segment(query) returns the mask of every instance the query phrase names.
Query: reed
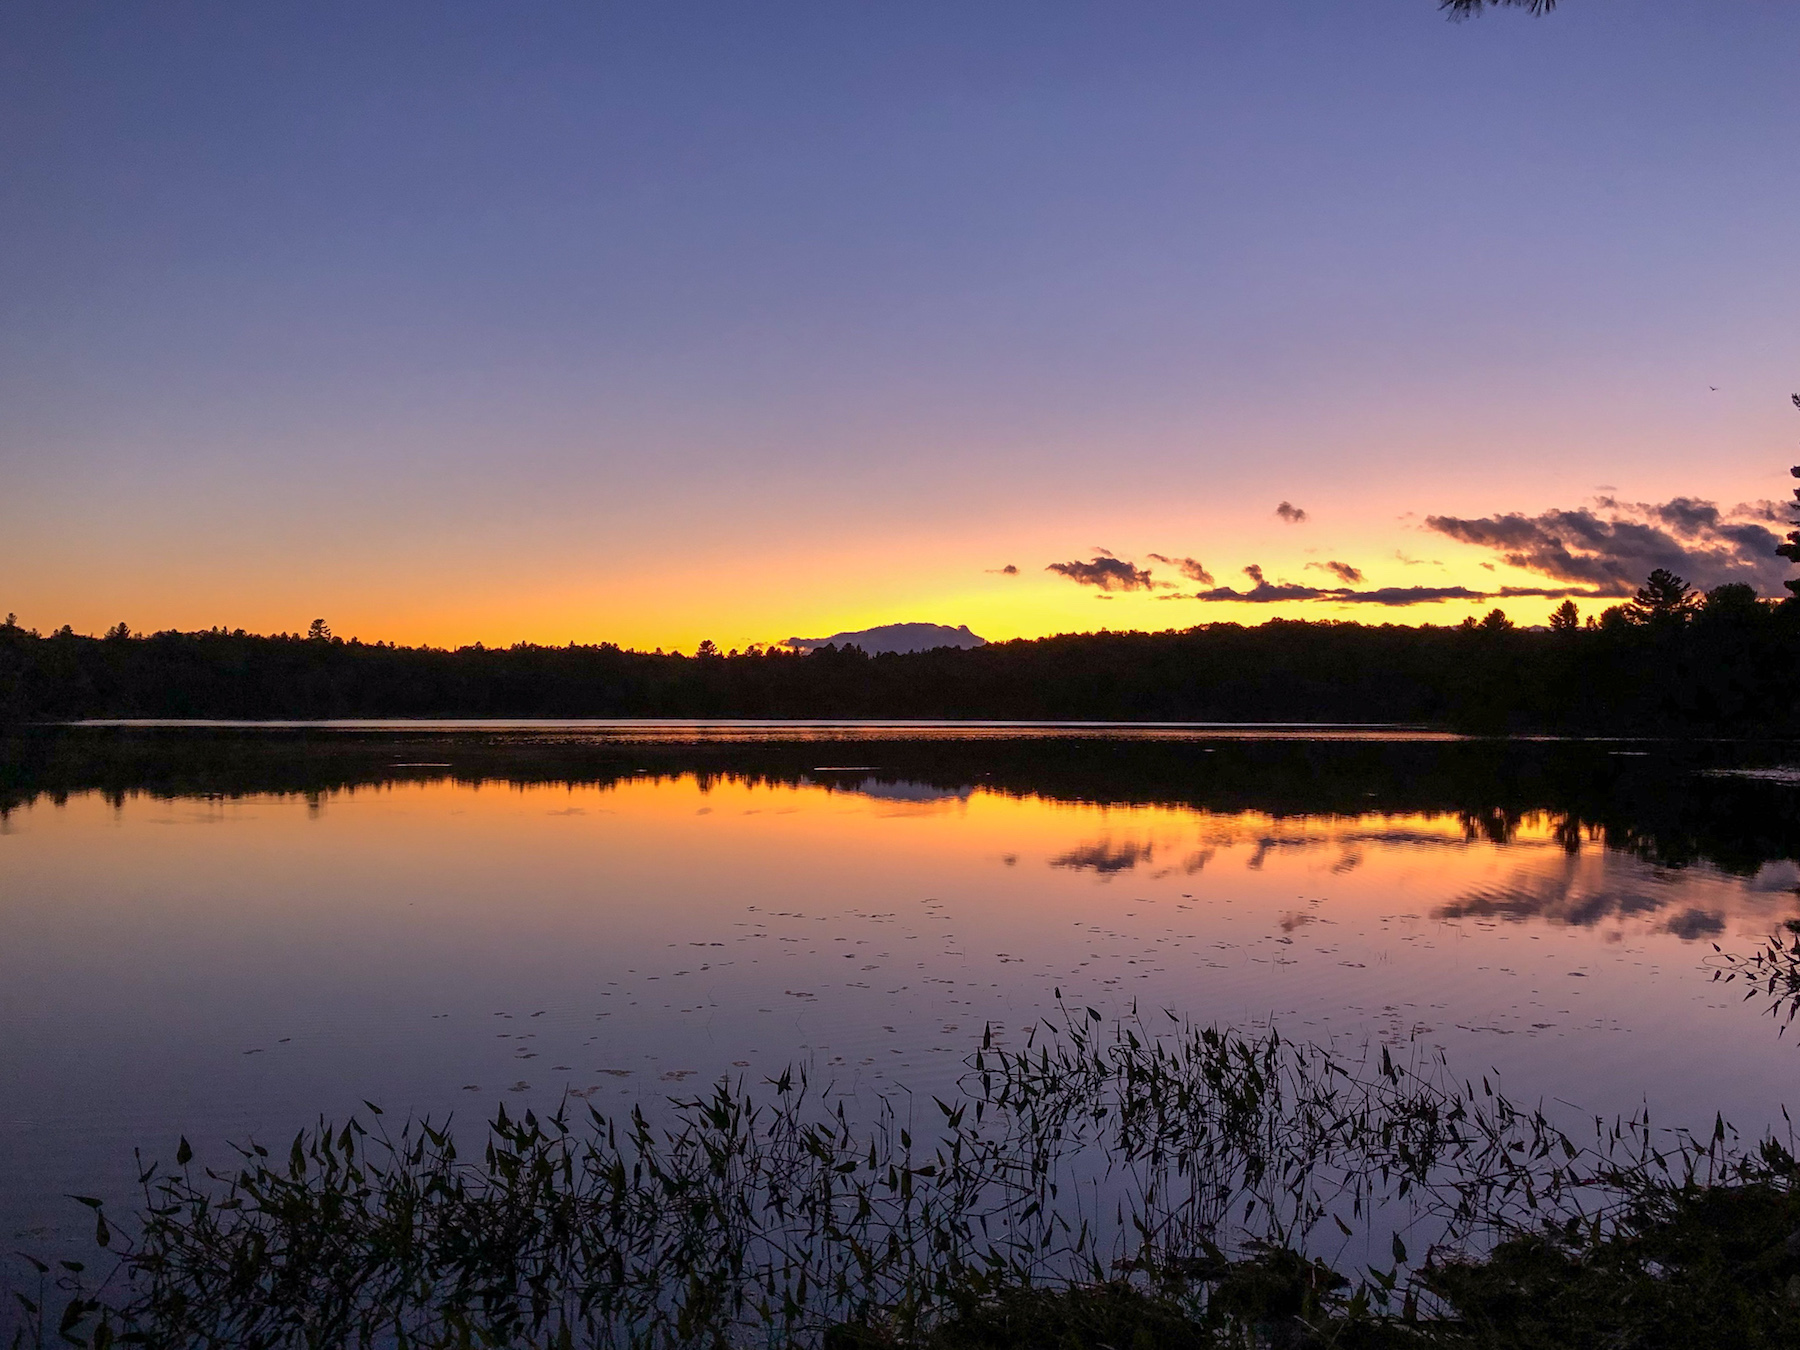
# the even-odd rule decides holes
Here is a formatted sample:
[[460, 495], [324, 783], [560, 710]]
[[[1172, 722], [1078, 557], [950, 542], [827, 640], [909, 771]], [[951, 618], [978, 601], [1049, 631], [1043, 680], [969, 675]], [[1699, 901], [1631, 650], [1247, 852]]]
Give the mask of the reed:
[[1185, 1024], [1168, 1013], [1106, 1025], [1094, 1010], [1068, 1009], [1011, 1048], [984, 1034], [953, 1101], [932, 1101], [923, 1124], [886, 1098], [859, 1112], [800, 1069], [758, 1084], [721, 1082], [652, 1122], [639, 1108], [620, 1118], [566, 1101], [552, 1116], [496, 1114], [479, 1149], [465, 1153], [451, 1124], [412, 1119], [393, 1127], [379, 1110], [301, 1131], [282, 1152], [248, 1142], [232, 1171], [198, 1168], [184, 1140], [172, 1166], [142, 1165], [142, 1206], [127, 1223], [90, 1198], [105, 1268], [40, 1268], [15, 1345], [218, 1347], [356, 1347], [1112, 1344], [1147, 1328], [1148, 1344], [1323, 1344], [1346, 1335], [1428, 1338], [1475, 1335], [1467, 1309], [1501, 1297], [1521, 1252], [1586, 1270], [1602, 1253], [1635, 1250], [1708, 1197], [1756, 1194], [1791, 1218], [1793, 1156], [1773, 1139], [1747, 1149], [1720, 1119], [1705, 1138], [1636, 1120], [1592, 1121], [1580, 1139], [1483, 1081], [1457, 1078], [1440, 1056], [1375, 1048], [1350, 1056], [1280, 1036]]
[[1715, 943], [1713, 947], [1715, 955], [1710, 962], [1714, 982], [1743, 983], [1745, 1001], [1762, 1001], [1767, 1013], [1778, 1025], [1778, 1034], [1784, 1036], [1800, 1009], [1800, 921], [1790, 919], [1785, 926], [1785, 936], [1779, 933], [1768, 936], [1761, 947], [1747, 954], [1726, 952]]

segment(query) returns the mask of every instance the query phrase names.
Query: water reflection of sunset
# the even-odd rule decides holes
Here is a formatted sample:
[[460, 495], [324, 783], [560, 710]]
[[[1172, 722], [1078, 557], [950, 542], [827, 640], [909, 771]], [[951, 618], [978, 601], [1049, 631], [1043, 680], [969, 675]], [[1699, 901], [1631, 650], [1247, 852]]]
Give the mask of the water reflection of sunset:
[[1771, 1110], [1756, 1072], [1787, 1049], [1700, 968], [1707, 938], [1752, 940], [1794, 913], [1794, 864], [1766, 861], [1746, 875], [1654, 865], [1549, 811], [1495, 817], [1448, 812], [1297, 814], [1109, 804], [876, 776], [851, 766], [793, 779], [743, 773], [641, 772], [598, 782], [510, 783], [407, 764], [408, 779], [305, 793], [40, 795], [11, 810], [0, 843], [0, 1006], [14, 1030], [0, 1061], [36, 1108], [27, 1132], [75, 1119], [108, 1119], [117, 1145], [194, 1125], [235, 1133], [368, 1098], [439, 1112], [509, 1094], [547, 1103], [566, 1091], [605, 1099], [809, 1059], [844, 1089], [947, 1089], [984, 1026], [1006, 1042], [1063, 999], [1108, 1013], [1166, 1008], [1207, 1021], [1278, 1025], [1295, 1037], [1436, 1047], [1537, 1090], [1604, 1109], [1651, 1091], [1672, 1110], [1722, 1103], [1747, 1119]]

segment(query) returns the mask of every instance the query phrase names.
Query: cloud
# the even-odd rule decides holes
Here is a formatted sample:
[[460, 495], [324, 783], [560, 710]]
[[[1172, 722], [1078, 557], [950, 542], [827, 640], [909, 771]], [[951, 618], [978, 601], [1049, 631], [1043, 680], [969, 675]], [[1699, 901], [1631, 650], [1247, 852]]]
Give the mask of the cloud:
[[1265, 584], [1264, 573], [1259, 564], [1249, 564], [1242, 569], [1245, 574], [1260, 587]]
[[1572, 587], [1561, 588], [1514, 587], [1508, 586], [1487, 594], [1484, 598], [1549, 598], [1554, 599], [1577, 598], [1615, 598], [1610, 592]]
[[1524, 598], [1612, 598], [1614, 593], [1586, 588], [1505, 587], [1494, 591], [1481, 591], [1459, 586], [1435, 587], [1386, 587], [1361, 590], [1350, 588], [1316, 588], [1285, 583], [1271, 584], [1259, 579], [1256, 587], [1241, 592], [1229, 587], [1221, 587], [1184, 597], [1204, 601], [1262, 603], [1290, 601], [1313, 601], [1348, 604], [1372, 604], [1397, 607], [1454, 601], [1479, 601]]
[[1331, 573], [1347, 584], [1352, 585], [1360, 584], [1365, 578], [1364, 573], [1356, 567], [1339, 561], [1332, 560], [1323, 563], [1309, 562], [1304, 567]]
[[1384, 587], [1361, 591], [1346, 589], [1332, 592], [1330, 598], [1347, 603], [1366, 603], [1389, 606], [1404, 606], [1460, 600], [1482, 600], [1491, 598], [1488, 594], [1459, 586], [1445, 587]]
[[1740, 503], [1732, 508], [1727, 514], [1732, 517], [1763, 522], [1785, 526], [1791, 524], [1785, 513], [1788, 508], [1785, 504], [1765, 499], [1754, 502]]
[[1305, 522], [1308, 518], [1307, 513], [1304, 509], [1298, 508], [1284, 500], [1275, 508], [1275, 514], [1291, 525]]
[[1153, 587], [1152, 574], [1146, 569], [1138, 569], [1130, 562], [1115, 557], [1103, 550], [1099, 550], [1091, 562], [1074, 561], [1049, 564], [1045, 570], [1056, 572], [1082, 585], [1093, 585], [1103, 592], [1149, 590]]
[[1464, 543], [1493, 551], [1503, 563], [1556, 580], [1592, 586], [1607, 596], [1628, 596], [1654, 568], [1667, 568], [1704, 590], [1728, 583], [1747, 583], [1763, 594], [1779, 594], [1789, 564], [1773, 552], [1780, 538], [1766, 527], [1768, 503], [1743, 504], [1726, 513], [1713, 502], [1682, 496], [1661, 504], [1625, 503], [1605, 495], [1596, 500], [1596, 509], [1553, 510], [1534, 516], [1512, 513], [1476, 518], [1428, 515], [1425, 527]]
[[1185, 577], [1201, 585], [1211, 585], [1215, 577], [1197, 560], [1191, 557], [1174, 557], [1153, 553], [1148, 555], [1151, 559], [1176, 568]]
[[1249, 590], [1241, 592], [1231, 587], [1220, 587], [1195, 594], [1192, 598], [1205, 601], [1241, 601], [1253, 603], [1269, 603], [1281, 601], [1298, 601], [1319, 599], [1329, 593], [1321, 589], [1286, 583], [1272, 584], [1260, 578], [1260, 569], [1256, 569], [1256, 585]]
[[988, 573], [1009, 576], [1015, 576], [1019, 574], [1019, 568], [1015, 565], [1010, 563], [998, 569], [985, 569]]

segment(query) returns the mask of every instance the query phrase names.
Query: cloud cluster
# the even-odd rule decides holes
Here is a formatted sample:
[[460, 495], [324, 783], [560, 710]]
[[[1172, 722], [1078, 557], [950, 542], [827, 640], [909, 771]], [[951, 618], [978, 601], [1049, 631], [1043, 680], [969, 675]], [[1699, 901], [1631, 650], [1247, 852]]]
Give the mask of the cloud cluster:
[[1153, 553], [1148, 555], [1151, 559], [1173, 567], [1183, 576], [1200, 585], [1212, 585], [1214, 576], [1197, 560], [1191, 557], [1174, 557]]
[[1318, 588], [1289, 583], [1271, 583], [1258, 579], [1257, 584], [1245, 592], [1227, 586], [1200, 592], [1186, 598], [1204, 601], [1230, 601], [1256, 603], [1315, 601], [1404, 607], [1412, 605], [1453, 601], [1480, 601], [1525, 598], [1611, 598], [1611, 593], [1585, 588], [1504, 587], [1488, 592], [1457, 586], [1433, 587], [1385, 587], [1360, 590], [1353, 588]]
[[1308, 564], [1353, 584], [1333, 588], [1267, 580], [1263, 567], [1253, 563], [1241, 569], [1252, 584], [1248, 589], [1211, 585], [1214, 578], [1197, 560], [1150, 553], [1150, 559], [1172, 566], [1207, 588], [1193, 593], [1174, 591], [1171, 583], [1156, 581], [1150, 571], [1098, 548], [1092, 560], [1049, 564], [1047, 569], [1103, 592], [1102, 599], [1121, 591], [1170, 591], [1157, 599], [1260, 604], [1313, 601], [1342, 604], [1370, 604], [1393, 607], [1456, 601], [1479, 601], [1524, 598], [1610, 598], [1614, 591], [1585, 587], [1503, 587], [1496, 590], [1476, 590], [1461, 586], [1357, 588], [1365, 578], [1359, 568], [1336, 561]]
[[1556, 580], [1587, 585], [1608, 596], [1628, 596], [1654, 568], [1667, 568], [1704, 590], [1728, 583], [1747, 583], [1763, 594], [1778, 594], [1789, 564], [1774, 553], [1780, 538], [1766, 526], [1781, 520], [1774, 503], [1745, 503], [1723, 512], [1715, 502], [1682, 496], [1660, 504], [1622, 502], [1601, 496], [1593, 509], [1553, 510], [1534, 516], [1513, 513], [1475, 518], [1434, 515], [1426, 518], [1425, 527], [1461, 542], [1490, 550], [1500, 562]]
[[1151, 572], [1100, 550], [1090, 562], [1076, 560], [1049, 564], [1046, 569], [1066, 577], [1080, 584], [1093, 586], [1104, 592], [1150, 590], [1154, 585]]
[[[1363, 569], [1337, 559], [1304, 564], [1343, 584], [1316, 586], [1268, 579], [1260, 564], [1243, 567], [1249, 587], [1216, 586], [1213, 575], [1196, 558], [1153, 553], [1146, 556], [1203, 589], [1189, 593], [1105, 549], [1095, 549], [1092, 560], [1051, 563], [1047, 569], [1110, 596], [1121, 591], [1165, 592], [1156, 598], [1259, 604], [1303, 602], [1390, 607], [1519, 599], [1619, 599], [1629, 597], [1654, 568], [1667, 568], [1704, 591], [1726, 583], [1745, 583], [1764, 595], [1781, 594], [1789, 563], [1774, 552], [1780, 538], [1769, 526], [1786, 524], [1779, 503], [1742, 503], [1724, 511], [1713, 501], [1681, 496], [1662, 503], [1628, 503], [1603, 495], [1587, 508], [1548, 511], [1533, 517], [1514, 512], [1484, 517], [1427, 516], [1424, 524], [1432, 532], [1490, 551], [1492, 558], [1479, 564], [1491, 572], [1500, 564], [1539, 574], [1554, 585], [1475, 588], [1458, 585], [1366, 587]], [[1290, 524], [1304, 523], [1308, 513], [1284, 500], [1275, 513]], [[1415, 566], [1420, 561], [1395, 554], [1402, 562]]]

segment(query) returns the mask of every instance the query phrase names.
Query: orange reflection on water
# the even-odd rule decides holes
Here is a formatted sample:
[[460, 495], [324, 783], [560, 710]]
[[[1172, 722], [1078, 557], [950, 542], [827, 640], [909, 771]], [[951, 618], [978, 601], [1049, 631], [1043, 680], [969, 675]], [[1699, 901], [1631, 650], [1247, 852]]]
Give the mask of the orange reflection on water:
[[[77, 1121], [89, 1148], [122, 1158], [144, 1137], [279, 1129], [366, 1098], [413, 1110], [489, 1109], [496, 1098], [553, 1103], [564, 1092], [615, 1103], [685, 1083], [808, 1059], [845, 1087], [947, 1089], [984, 1026], [1013, 1041], [1063, 999], [1076, 1007], [1280, 1026], [1299, 1038], [1422, 1043], [1537, 1092], [1608, 1110], [1639, 1099], [1769, 1116], [1782, 1088], [1766, 1080], [1773, 1034], [1700, 969], [1710, 939], [1754, 938], [1795, 913], [1792, 862], [1733, 877], [1708, 866], [1660, 869], [1539, 813], [1496, 825], [1452, 814], [1292, 816], [1101, 804], [878, 780], [850, 767], [805, 783], [646, 773], [611, 783], [530, 785], [428, 778], [308, 795], [40, 799], [13, 812], [0, 839], [1, 1070], [28, 1111], [0, 1130], [7, 1156], [36, 1157]], [[93, 1159], [42, 1157], [43, 1186], [73, 1190]]]

